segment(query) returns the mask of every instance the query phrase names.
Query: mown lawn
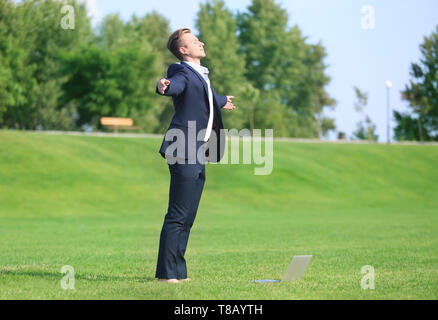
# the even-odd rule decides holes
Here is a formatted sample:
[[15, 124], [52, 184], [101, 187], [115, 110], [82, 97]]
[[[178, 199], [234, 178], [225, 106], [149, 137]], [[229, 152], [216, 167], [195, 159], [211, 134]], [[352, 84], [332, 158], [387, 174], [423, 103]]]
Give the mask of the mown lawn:
[[[167, 209], [170, 176], [165, 162], [158, 154], [161, 139], [48, 135], [26, 132], [0, 131], [0, 299], [336, 299], [438, 299], [438, 146], [327, 144], [276, 142], [274, 146], [274, 168], [270, 176], [256, 176], [252, 165], [207, 165], [207, 180], [196, 220], [192, 230], [186, 255], [189, 275], [194, 281], [175, 285], [157, 283], [154, 278], [161, 226]], [[251, 279], [280, 279], [293, 255], [312, 254], [314, 258], [301, 281], [276, 284], [256, 284]], [[75, 273], [75, 290], [62, 290], [60, 269], [65, 265], [73, 266]], [[361, 289], [361, 267], [372, 265], [375, 271], [375, 290]]]

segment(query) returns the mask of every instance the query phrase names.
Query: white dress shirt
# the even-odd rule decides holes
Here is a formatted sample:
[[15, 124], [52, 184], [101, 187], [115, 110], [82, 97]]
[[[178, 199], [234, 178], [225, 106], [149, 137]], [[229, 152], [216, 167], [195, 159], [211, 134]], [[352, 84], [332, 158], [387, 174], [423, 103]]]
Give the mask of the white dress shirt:
[[208, 68], [196, 64], [191, 62], [185, 61], [182, 63], [186, 63], [195, 69], [204, 79], [207, 83], [208, 87], [209, 98], [210, 112], [209, 120], [208, 122], [206, 135], [204, 139], [204, 143], [208, 141], [211, 135], [213, 122], [214, 111], [213, 106], [213, 96], [210, 84], [210, 81], [208, 77], [209, 72]]

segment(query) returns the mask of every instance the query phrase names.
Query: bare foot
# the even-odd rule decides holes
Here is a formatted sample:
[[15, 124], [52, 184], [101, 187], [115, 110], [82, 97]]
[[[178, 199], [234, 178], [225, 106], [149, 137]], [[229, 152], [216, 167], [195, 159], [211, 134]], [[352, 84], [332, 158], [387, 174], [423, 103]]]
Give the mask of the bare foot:
[[180, 280], [183, 281], [188, 281], [188, 282], [193, 280], [189, 279], [191, 278], [188, 278]]
[[158, 279], [158, 282], [174, 283], [180, 283], [180, 281], [176, 279]]

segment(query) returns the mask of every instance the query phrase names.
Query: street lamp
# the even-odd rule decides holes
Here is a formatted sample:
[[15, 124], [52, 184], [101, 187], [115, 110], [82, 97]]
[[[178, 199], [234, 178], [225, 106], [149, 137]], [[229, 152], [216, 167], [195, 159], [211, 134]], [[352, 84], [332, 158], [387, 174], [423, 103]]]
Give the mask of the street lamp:
[[392, 87], [392, 82], [388, 80], [387, 82], [386, 80], [387, 96], [387, 142], [389, 145], [390, 141], [390, 90]]

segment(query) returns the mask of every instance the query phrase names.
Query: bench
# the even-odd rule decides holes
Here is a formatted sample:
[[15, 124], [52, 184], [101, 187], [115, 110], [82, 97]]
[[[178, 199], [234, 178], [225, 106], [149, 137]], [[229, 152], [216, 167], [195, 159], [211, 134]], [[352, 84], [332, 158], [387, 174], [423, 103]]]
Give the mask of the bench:
[[140, 127], [133, 126], [133, 119], [127, 118], [104, 117], [100, 119], [101, 126], [105, 126], [115, 131], [113, 132], [117, 134], [119, 129], [128, 130], [138, 130], [139, 128]]

